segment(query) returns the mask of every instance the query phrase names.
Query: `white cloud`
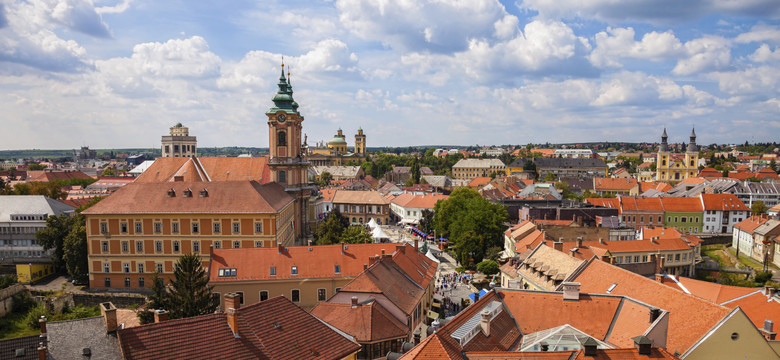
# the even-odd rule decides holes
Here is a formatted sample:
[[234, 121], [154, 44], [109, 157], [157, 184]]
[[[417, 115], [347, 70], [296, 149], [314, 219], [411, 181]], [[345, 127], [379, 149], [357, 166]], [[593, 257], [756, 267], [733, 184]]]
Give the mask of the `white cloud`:
[[749, 56], [750, 59], [755, 62], [780, 62], [780, 49], [776, 48], [773, 51], [768, 44], [762, 44], [754, 53]]
[[687, 58], [681, 59], [675, 67], [672, 72], [679, 75], [685, 75], [707, 71], [715, 71], [725, 69], [730, 65], [731, 59], [731, 53], [729, 43], [725, 38], [714, 36], [709, 36], [692, 40], [685, 43], [685, 50], [687, 54]]
[[102, 6], [95, 9], [98, 14], [116, 14], [125, 12], [129, 7], [132, 0], [121, 0], [120, 2], [112, 6]]
[[494, 24], [495, 32], [495, 37], [499, 39], [508, 39], [513, 37], [517, 34], [518, 30], [519, 19], [513, 15], [506, 15], [501, 19], [497, 20]]
[[750, 31], [739, 35], [734, 40], [739, 43], [764, 42], [769, 42], [775, 44], [780, 44], [780, 31], [777, 27], [763, 24], [758, 24], [760, 25], [753, 26]]
[[621, 67], [620, 58], [632, 58], [659, 61], [671, 58], [676, 58], [684, 53], [683, 46], [671, 31], [660, 33], [654, 31], [645, 34], [640, 41], [634, 41], [635, 33], [633, 28], [613, 28], [609, 27], [604, 31], [595, 34], [595, 49], [588, 57], [594, 65], [601, 68], [612, 67]]
[[507, 13], [504, 7], [497, 0], [411, 0], [389, 1], [349, 0], [337, 0], [335, 4], [340, 13], [339, 18], [342, 24], [354, 34], [364, 39], [381, 42], [395, 49], [402, 49], [412, 51], [428, 51], [445, 53], [464, 50], [472, 38], [491, 38], [493, 34], [508, 35], [512, 19], [506, 19]]
[[345, 76], [350, 77], [360, 76], [357, 66], [358, 62], [357, 55], [349, 51], [348, 45], [339, 40], [333, 39], [326, 39], [317, 43], [313, 49], [297, 58], [297, 65], [303, 74], [313, 73], [324, 75], [326, 74], [341, 77]]
[[772, 66], [761, 66], [757, 67], [753, 67], [738, 71], [728, 72], [717, 72], [709, 75], [718, 81], [719, 89], [726, 94], [738, 96], [765, 96], [775, 94], [780, 90], [780, 69]]

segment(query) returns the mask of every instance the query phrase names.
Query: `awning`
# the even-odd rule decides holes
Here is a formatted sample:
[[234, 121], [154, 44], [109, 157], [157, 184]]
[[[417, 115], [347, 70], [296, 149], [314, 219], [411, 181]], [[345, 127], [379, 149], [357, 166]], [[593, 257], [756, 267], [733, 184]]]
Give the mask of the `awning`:
[[[483, 289], [479, 291], [479, 293], [480, 299], [484, 297], [485, 293], [486, 295], [488, 291], [484, 289]], [[468, 295], [470, 299], [472, 302], [473, 304], [475, 301], [475, 295], [476, 294], [472, 293]]]
[[441, 308], [441, 304], [437, 302], [433, 302], [432, 305], [432, 307], [439, 308]]
[[437, 319], [441, 316], [438, 313], [430, 310], [428, 312], [428, 317], [432, 319]]

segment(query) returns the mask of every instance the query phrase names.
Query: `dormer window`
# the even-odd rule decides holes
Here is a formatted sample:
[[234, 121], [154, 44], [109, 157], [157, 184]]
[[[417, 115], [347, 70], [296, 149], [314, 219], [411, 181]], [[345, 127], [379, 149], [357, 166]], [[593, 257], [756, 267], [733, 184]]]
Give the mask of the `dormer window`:
[[167, 195], [169, 197], [173, 197], [177, 196], [175, 194], [175, 190], [172, 188], [168, 190]]
[[292, 266], [291, 269], [291, 274], [293, 275], [297, 275], [298, 273], [298, 271], [297, 266]]
[[199, 194], [200, 197], [208, 197], [208, 190], [205, 188], [201, 190]]
[[183, 196], [186, 197], [192, 197], [192, 190], [188, 188], [188, 189], [185, 190]]

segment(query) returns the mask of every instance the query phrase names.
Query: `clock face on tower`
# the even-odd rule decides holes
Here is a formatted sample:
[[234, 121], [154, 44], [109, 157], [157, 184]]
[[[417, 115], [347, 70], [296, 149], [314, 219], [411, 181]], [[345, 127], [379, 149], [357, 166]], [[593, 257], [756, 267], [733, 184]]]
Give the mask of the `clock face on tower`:
[[283, 123], [286, 121], [286, 116], [283, 114], [281, 114], [277, 116], [277, 118], [278, 122]]

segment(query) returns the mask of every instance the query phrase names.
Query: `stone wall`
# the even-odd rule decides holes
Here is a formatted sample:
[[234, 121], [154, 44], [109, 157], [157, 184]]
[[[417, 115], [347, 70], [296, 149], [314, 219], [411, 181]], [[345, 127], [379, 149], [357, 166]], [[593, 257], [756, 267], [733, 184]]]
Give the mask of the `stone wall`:
[[118, 308], [127, 308], [133, 305], [142, 305], [146, 303], [146, 297], [141, 295], [129, 294], [111, 294], [105, 293], [101, 294], [81, 293], [72, 294], [75, 305], [94, 306], [104, 302], [111, 302]]
[[26, 288], [21, 284], [17, 283], [7, 288], [0, 290], [0, 318], [12, 310], [13, 306], [13, 297], [17, 294], [26, 291]]

